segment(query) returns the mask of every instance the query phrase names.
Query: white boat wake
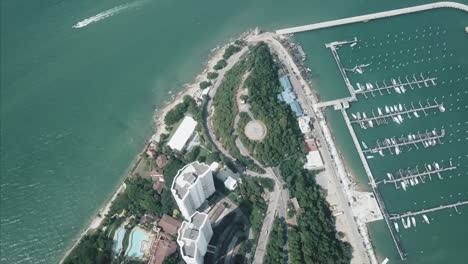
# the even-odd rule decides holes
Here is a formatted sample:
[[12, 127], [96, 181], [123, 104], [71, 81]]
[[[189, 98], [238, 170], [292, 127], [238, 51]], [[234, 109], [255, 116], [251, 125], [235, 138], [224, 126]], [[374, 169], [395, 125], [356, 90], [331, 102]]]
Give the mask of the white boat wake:
[[117, 6], [113, 8], [109, 9], [89, 18], [83, 20], [77, 23], [72, 27], [74, 28], [80, 28], [85, 27], [92, 23], [102, 20], [117, 14], [129, 8], [135, 7], [140, 5], [145, 1], [138, 1], [136, 2]]

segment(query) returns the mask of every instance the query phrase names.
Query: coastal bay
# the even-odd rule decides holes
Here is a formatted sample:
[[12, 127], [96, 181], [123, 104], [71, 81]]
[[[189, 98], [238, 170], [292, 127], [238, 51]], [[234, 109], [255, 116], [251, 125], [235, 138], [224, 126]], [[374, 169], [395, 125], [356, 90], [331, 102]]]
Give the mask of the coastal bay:
[[[204, 4], [186, 2], [168, 3], [164, 1], [148, 1], [139, 6], [79, 29], [71, 28], [75, 23], [121, 4], [123, 1], [81, 1], [77, 3], [70, 1], [45, 1], [40, 3], [33, 1], [2, 1], [2, 79], [1, 116], [2, 124], [1, 147], [1, 261], [7, 263], [52, 263], [58, 259], [121, 183], [132, 161], [153, 131], [153, 111], [175, 94], [201, 70], [201, 65], [212, 48], [247, 29], [257, 26], [270, 30], [284, 26], [308, 23], [402, 6], [405, 2], [366, 1], [360, 5], [350, 4], [349, 8], [323, 12], [326, 7], [318, 2], [298, 1], [291, 3], [279, 2], [274, 5], [261, 1], [251, 3], [247, 1], [222, 5], [213, 0]], [[325, 4], [331, 8], [342, 1], [332, 1]]]

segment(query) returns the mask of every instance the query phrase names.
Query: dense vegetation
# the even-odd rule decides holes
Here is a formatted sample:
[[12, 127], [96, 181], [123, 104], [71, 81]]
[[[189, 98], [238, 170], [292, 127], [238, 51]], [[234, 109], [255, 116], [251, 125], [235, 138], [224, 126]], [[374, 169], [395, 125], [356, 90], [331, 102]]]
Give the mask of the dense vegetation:
[[302, 168], [302, 162], [298, 159], [285, 161], [280, 168], [282, 176], [285, 177], [290, 187], [291, 194], [297, 198], [302, 212], [298, 217], [298, 221], [299, 225], [296, 230], [290, 232], [289, 239], [289, 247], [292, 264], [313, 263], [333, 263], [342, 264], [349, 263], [352, 255], [352, 250], [349, 244], [340, 240], [336, 232], [334, 219], [329, 208], [329, 205], [323, 196], [321, 189], [316, 183], [314, 174]]
[[223, 80], [218, 89], [213, 99], [213, 103], [215, 110], [213, 117], [213, 128], [218, 139], [229, 153], [234, 156], [240, 156], [240, 152], [235, 145], [235, 139], [233, 126], [235, 117], [237, 113], [237, 105], [235, 99], [237, 90], [241, 83], [242, 78], [247, 68], [247, 62], [245, 59], [240, 61], [224, 75]]
[[248, 89], [249, 93], [249, 97], [248, 101], [251, 107], [251, 110], [255, 118], [263, 121], [268, 129], [267, 137], [261, 142], [251, 142], [247, 147], [254, 150], [253, 154], [258, 161], [268, 166], [275, 166], [285, 159], [303, 151], [302, 142], [302, 135], [296, 123], [296, 119], [289, 107], [285, 104], [278, 101], [277, 94], [281, 92], [277, 70], [268, 46], [262, 42], [251, 49], [251, 61], [252, 65], [250, 75], [246, 80], [245, 85]]
[[219, 70], [227, 66], [227, 64], [226, 60], [222, 59], [220, 60], [219, 60], [215, 66], [212, 68], [215, 70]]
[[192, 97], [188, 96], [184, 96], [183, 101], [171, 109], [166, 115], [164, 119], [164, 120], [166, 126], [171, 126], [175, 124], [183, 118], [187, 112], [196, 112], [196, 108], [197, 108], [196, 104]]
[[241, 49], [242, 48], [236, 45], [229, 45], [226, 49], [223, 55], [223, 59], [226, 60], [230, 58], [233, 54], [239, 52]]
[[210, 72], [207, 74], [207, 78], [210, 79], [216, 79], [218, 77], [218, 73], [214, 72]]
[[286, 225], [283, 219], [276, 217], [274, 221], [267, 245], [266, 252], [264, 259], [263, 264], [275, 264], [286, 263], [286, 255], [284, 249], [286, 242]]
[[209, 81], [204, 81], [200, 82], [199, 86], [201, 89], [205, 89], [211, 86], [213, 84]]
[[146, 213], [148, 213], [161, 216], [164, 212], [161, 208], [162, 208], [161, 197], [153, 190], [152, 185], [152, 181], [148, 179], [137, 177], [133, 178], [128, 178], [126, 181], [126, 188], [125, 192], [119, 195], [112, 205], [110, 215], [116, 214], [120, 214], [124, 209], [131, 215], [136, 215], [138, 218], [142, 216]]
[[112, 239], [107, 237], [102, 231], [97, 231], [90, 235], [84, 236], [78, 245], [71, 253], [64, 262], [64, 264], [106, 264], [111, 263], [111, 259], [112, 247], [113, 243]]
[[267, 207], [266, 203], [262, 196], [264, 189], [259, 178], [251, 177], [242, 177], [242, 183], [239, 187], [238, 192], [242, 199], [240, 201], [239, 207], [249, 219], [255, 238], [258, 238], [264, 218]]

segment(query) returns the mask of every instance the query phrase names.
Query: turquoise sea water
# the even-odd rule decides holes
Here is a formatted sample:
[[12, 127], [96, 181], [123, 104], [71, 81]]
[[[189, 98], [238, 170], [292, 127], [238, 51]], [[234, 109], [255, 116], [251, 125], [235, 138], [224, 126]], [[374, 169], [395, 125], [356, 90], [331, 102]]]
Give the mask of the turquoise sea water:
[[[152, 117], [154, 109], [170, 98], [168, 91], [176, 92], [199, 72], [211, 49], [246, 30], [258, 26], [269, 30], [430, 2], [426, 1], [377, 1], [365, 0], [353, 1], [333, 0], [324, 2], [316, 0], [274, 1], [261, 0], [257, 1], [184, 1], [150, 0], [137, 2], [120, 0], [84, 1], [59, 0], [0, 0], [1, 50], [1, 136], [0, 140], [1, 168], [0, 184], [1, 192], [1, 217], [0, 262], [5, 263], [55, 263], [111, 195], [125, 175], [132, 161], [152, 131]], [[114, 15], [80, 29], [71, 28], [75, 23], [94, 16], [106, 10], [127, 4], [132, 6]], [[322, 51], [317, 50], [316, 56], [322, 56]]]
[[[436, 109], [427, 111], [427, 116], [421, 111], [419, 119], [412, 115], [403, 114], [403, 124], [397, 124], [389, 120], [388, 124], [363, 130], [358, 124], [352, 125], [360, 142], [364, 141], [371, 148], [376, 147], [376, 141], [420, 132], [445, 129], [446, 136], [436, 146], [425, 148], [421, 145], [402, 148], [401, 155], [392, 155], [386, 150], [383, 158], [377, 153], [366, 154], [374, 157], [367, 161], [376, 181], [387, 179], [386, 172], [396, 174], [397, 170], [418, 167], [422, 172], [425, 164], [439, 163], [441, 167], [449, 167], [450, 161], [458, 169], [441, 173], [442, 180], [432, 173], [432, 180], [426, 179], [426, 183], [407, 187], [407, 191], [396, 189], [393, 184], [382, 184], [378, 187], [389, 213], [396, 214], [421, 210], [468, 200], [468, 153], [467, 149], [468, 141], [468, 90], [468, 64], [467, 59], [468, 36], [465, 32], [465, 27], [468, 23], [468, 13], [452, 9], [439, 9], [414, 14], [317, 31], [300, 33], [294, 36], [308, 53], [318, 49], [327, 50], [323, 45], [333, 41], [350, 40], [357, 36], [358, 42], [356, 46], [341, 46], [338, 52], [344, 67], [349, 69], [361, 64], [370, 64], [362, 74], [347, 72], [351, 82], [357, 90], [357, 83], [372, 83], [376, 88], [376, 82], [383, 86], [383, 81], [391, 85], [391, 78], [405, 80], [407, 75], [411, 80], [412, 75], [437, 78], [436, 85], [406, 86], [406, 93], [400, 94], [393, 90], [391, 94], [375, 92], [375, 97], [369, 94], [367, 99], [360, 95], [347, 111], [349, 116], [353, 113], [365, 112], [372, 117], [372, 111], [378, 116], [378, 106], [383, 110], [386, 105], [406, 105], [409, 109], [412, 103], [416, 106], [439, 103], [443, 103], [446, 109], [444, 113]], [[404, 263], [465, 263], [467, 256], [468, 230], [466, 226], [468, 219], [468, 205], [457, 208], [427, 213], [431, 223], [426, 225], [420, 215], [415, 217], [416, 225], [408, 229], [403, 228], [401, 221], [397, 220], [402, 247], [409, 257]], [[324, 101], [349, 95], [330, 51], [328, 57], [322, 53], [323, 59], [311, 59], [306, 62], [312, 70], [312, 79]], [[327, 116], [345, 158], [359, 180], [364, 183], [369, 182], [360, 162], [340, 112], [329, 110]], [[386, 226], [382, 221], [369, 224], [372, 241], [381, 261], [387, 256], [393, 263], [399, 263], [399, 258]], [[331, 69], [334, 64], [335, 70], [321, 73], [321, 69]]]

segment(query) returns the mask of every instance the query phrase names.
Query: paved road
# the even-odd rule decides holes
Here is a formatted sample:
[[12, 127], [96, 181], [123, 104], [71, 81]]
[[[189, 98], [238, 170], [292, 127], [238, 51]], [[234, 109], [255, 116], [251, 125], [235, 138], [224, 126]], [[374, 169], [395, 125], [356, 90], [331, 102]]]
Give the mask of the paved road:
[[[270, 38], [267, 42], [273, 50], [275, 50], [279, 57], [285, 64], [290, 75], [290, 79], [293, 87], [298, 97], [298, 100], [303, 108], [305, 114], [315, 118], [314, 128], [317, 130], [316, 139], [322, 142], [322, 147], [319, 149], [324, 160], [326, 171], [330, 177], [335, 186], [341, 186], [340, 179], [336, 172], [339, 170], [340, 164], [336, 164], [334, 159], [325, 143], [327, 142], [325, 139], [324, 132], [318, 122], [323, 121], [323, 115], [317, 107], [317, 112], [314, 111], [314, 107], [317, 103], [317, 99], [313, 96], [312, 91], [308, 84], [299, 74], [300, 72], [287, 51], [276, 39]], [[354, 218], [351, 207], [348, 204], [348, 200], [343, 191], [338, 191], [338, 196], [340, 203], [340, 208], [344, 213], [350, 234], [349, 235], [350, 242], [354, 249], [352, 263], [369, 263], [369, 259], [366, 248], [363, 247], [364, 241], [358, 231], [358, 226]]]

